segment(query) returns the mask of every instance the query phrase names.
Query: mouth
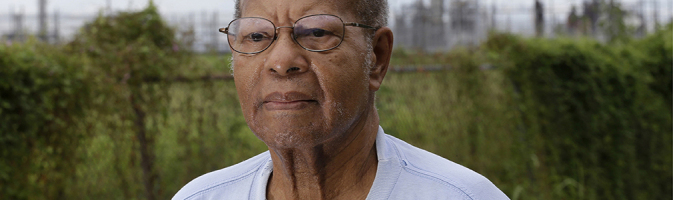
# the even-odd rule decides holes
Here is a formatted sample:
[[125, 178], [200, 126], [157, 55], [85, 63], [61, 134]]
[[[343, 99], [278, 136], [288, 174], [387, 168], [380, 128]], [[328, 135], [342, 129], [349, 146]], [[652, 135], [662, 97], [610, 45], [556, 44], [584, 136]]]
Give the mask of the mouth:
[[266, 96], [262, 104], [263, 108], [270, 111], [291, 110], [301, 110], [306, 108], [314, 104], [318, 104], [318, 101], [314, 99], [309, 95], [299, 92], [292, 91], [292, 92], [283, 93], [277, 92], [272, 93]]

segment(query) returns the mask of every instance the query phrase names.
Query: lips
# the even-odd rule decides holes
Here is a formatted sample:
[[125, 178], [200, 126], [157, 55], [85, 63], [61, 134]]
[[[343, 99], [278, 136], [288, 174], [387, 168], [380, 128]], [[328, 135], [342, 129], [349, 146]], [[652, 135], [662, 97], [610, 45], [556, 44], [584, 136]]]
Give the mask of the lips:
[[317, 104], [317, 101], [310, 96], [306, 94], [299, 92], [291, 91], [293, 92], [287, 92], [285, 93], [275, 92], [265, 96], [262, 106], [267, 110], [300, 110], [305, 108], [313, 104]]

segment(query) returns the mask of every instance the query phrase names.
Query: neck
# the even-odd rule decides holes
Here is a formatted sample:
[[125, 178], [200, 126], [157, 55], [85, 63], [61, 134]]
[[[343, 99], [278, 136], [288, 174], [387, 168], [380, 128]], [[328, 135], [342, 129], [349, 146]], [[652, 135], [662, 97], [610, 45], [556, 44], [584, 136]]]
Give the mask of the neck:
[[370, 110], [353, 127], [348, 130], [344, 137], [310, 148], [296, 148], [288, 149], [270, 148], [273, 164], [273, 172], [267, 186], [267, 199], [365, 199], [374, 181], [378, 162], [376, 152], [375, 143], [379, 121], [377, 113]]

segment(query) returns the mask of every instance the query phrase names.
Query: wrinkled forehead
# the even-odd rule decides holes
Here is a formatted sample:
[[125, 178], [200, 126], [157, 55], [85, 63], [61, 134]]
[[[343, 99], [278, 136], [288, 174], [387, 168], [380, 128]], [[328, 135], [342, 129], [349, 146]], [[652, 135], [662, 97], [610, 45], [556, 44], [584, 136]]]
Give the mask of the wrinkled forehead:
[[291, 23], [300, 18], [307, 15], [318, 14], [331, 14], [339, 16], [345, 21], [356, 21], [356, 9], [355, 4], [357, 0], [240, 0], [241, 17], [261, 17], [266, 18], [274, 22], [283, 23]]

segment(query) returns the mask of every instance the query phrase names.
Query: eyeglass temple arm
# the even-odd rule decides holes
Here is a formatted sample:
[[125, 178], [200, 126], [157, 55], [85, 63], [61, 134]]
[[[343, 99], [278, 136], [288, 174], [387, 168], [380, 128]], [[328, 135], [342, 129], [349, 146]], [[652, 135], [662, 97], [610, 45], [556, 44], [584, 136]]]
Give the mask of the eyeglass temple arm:
[[350, 23], [344, 23], [344, 25], [349, 26], [353, 26], [357, 27], [366, 28], [375, 30], [379, 29], [368, 25], [361, 24], [353, 22], [348, 22]]
[[218, 29], [219, 31], [220, 32], [228, 35], [235, 36], [237, 35], [235, 34], [229, 33], [228, 31], [229, 27], [225, 27], [227, 28], [222, 28]]

